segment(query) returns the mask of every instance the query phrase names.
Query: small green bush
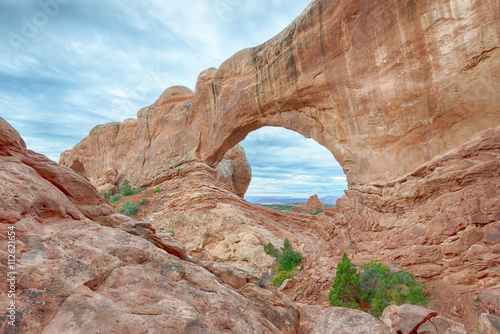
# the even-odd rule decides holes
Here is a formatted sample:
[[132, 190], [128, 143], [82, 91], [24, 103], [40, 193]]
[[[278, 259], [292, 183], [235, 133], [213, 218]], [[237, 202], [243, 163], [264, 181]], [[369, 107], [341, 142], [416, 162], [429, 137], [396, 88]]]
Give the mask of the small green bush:
[[357, 303], [361, 294], [360, 285], [360, 276], [357, 272], [355, 265], [350, 261], [346, 253], [344, 251], [341, 261], [338, 265], [336, 275], [331, 289], [330, 289], [328, 297], [332, 306], [337, 306], [360, 309]]
[[320, 208], [316, 209], [315, 211], [309, 211], [309, 214], [313, 215], [317, 215], [324, 212], [324, 209], [318, 209]]
[[302, 258], [300, 252], [294, 252], [291, 245], [290, 241], [286, 238], [283, 246], [281, 249], [281, 255], [278, 256], [278, 271], [291, 271], [301, 264]]
[[298, 252], [293, 251], [292, 245], [286, 237], [282, 248], [278, 249], [270, 242], [264, 246], [264, 251], [269, 255], [277, 259], [276, 267], [274, 270], [275, 274], [272, 280], [272, 284], [278, 287], [282, 284], [283, 281], [289, 278], [293, 278], [296, 267], [300, 265], [302, 260], [302, 255]]
[[112, 196], [112, 192], [110, 191], [102, 191], [100, 194], [107, 200], [109, 201], [111, 196]]
[[123, 205], [120, 207], [119, 212], [120, 213], [125, 215], [132, 216], [137, 213], [140, 209], [140, 206], [129, 201], [125, 201]]
[[130, 184], [130, 181], [126, 179], [122, 182], [122, 183], [120, 187], [121, 195], [125, 197], [128, 196], [140, 193], [143, 190], [140, 188], [136, 189], [138, 190], [133, 190]]
[[391, 304], [410, 304], [427, 305], [430, 299], [423, 294], [425, 286], [417, 282], [415, 277], [410, 273], [405, 271], [395, 272], [391, 272], [389, 266], [384, 266], [379, 262], [372, 261], [364, 263], [360, 266], [361, 274], [358, 273], [355, 265], [351, 263], [346, 254], [344, 253], [341, 261], [338, 266], [336, 276], [328, 297], [332, 306], [340, 306], [359, 309], [358, 303], [363, 302], [367, 303], [370, 307], [368, 311], [373, 315], [378, 317], [382, 315], [384, 309]]
[[277, 287], [281, 286], [281, 285], [286, 279], [293, 278], [294, 276], [293, 272], [292, 272], [284, 270], [283, 271], [279, 271], [274, 277], [272, 280], [272, 284]]
[[360, 283], [363, 294], [363, 300], [370, 305], [370, 313], [377, 317], [381, 316], [385, 307], [393, 303], [398, 304], [406, 303], [411, 304], [426, 305], [430, 299], [423, 294], [425, 287], [417, 282], [415, 277], [410, 273], [405, 271], [395, 272], [391, 272], [389, 267], [377, 262], [370, 261], [361, 265], [362, 274], [360, 278]]
[[264, 250], [266, 253], [267, 254], [275, 258], [279, 258], [277, 257], [281, 254], [279, 250], [270, 242], [268, 244], [264, 246]]
[[147, 204], [148, 202], [146, 198], [142, 198], [138, 203], [139, 205], [143, 206]]
[[111, 195], [109, 199], [110, 202], [116, 204], [118, 201], [122, 196], [119, 194], [113, 194], [115, 195]]
[[159, 193], [160, 191], [160, 187], [158, 186], [154, 189], [153, 193], [156, 194], [154, 193]]

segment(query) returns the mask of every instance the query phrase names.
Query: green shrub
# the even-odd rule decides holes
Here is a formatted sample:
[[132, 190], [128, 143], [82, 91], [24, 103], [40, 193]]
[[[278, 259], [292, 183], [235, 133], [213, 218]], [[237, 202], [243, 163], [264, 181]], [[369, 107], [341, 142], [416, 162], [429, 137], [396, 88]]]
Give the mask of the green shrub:
[[140, 188], [136, 189], [138, 190], [133, 190], [130, 184], [130, 181], [126, 179], [122, 182], [122, 183], [120, 187], [121, 195], [125, 197], [128, 196], [140, 193], [143, 190]]
[[109, 199], [110, 202], [116, 204], [118, 201], [122, 196], [119, 194], [113, 194], [115, 195], [111, 195]]
[[300, 265], [302, 260], [302, 255], [298, 252], [293, 251], [292, 245], [286, 237], [283, 246], [280, 250], [278, 249], [270, 242], [264, 246], [264, 249], [267, 254], [277, 259], [277, 263], [274, 272], [276, 272], [272, 281], [273, 285], [280, 286], [284, 280], [295, 277], [293, 271], [297, 269], [295, 268]]
[[107, 200], [109, 201], [111, 196], [112, 196], [112, 192], [110, 191], [102, 191], [100, 194]]
[[324, 212], [324, 209], [318, 209], [320, 208], [316, 209], [315, 211], [309, 211], [309, 214], [313, 215], [317, 215]]
[[123, 205], [120, 207], [119, 211], [120, 213], [125, 215], [132, 216], [137, 213], [140, 209], [140, 206], [129, 201], [125, 201]]
[[143, 206], [147, 204], [148, 202], [146, 198], [142, 198], [138, 203], [139, 205]]
[[332, 306], [340, 306], [359, 309], [358, 303], [362, 301], [369, 305], [369, 312], [373, 315], [379, 317], [387, 306], [394, 304], [400, 305], [404, 303], [411, 304], [426, 305], [430, 299], [423, 294], [425, 286], [417, 282], [414, 276], [410, 273], [405, 271], [395, 272], [391, 272], [389, 267], [383, 265], [379, 262], [371, 261], [360, 266], [361, 274], [357, 272], [355, 265], [351, 263], [346, 254], [344, 253], [341, 261], [338, 266], [336, 276], [328, 297]]
[[283, 271], [279, 271], [274, 277], [272, 280], [272, 284], [277, 287], [281, 286], [281, 285], [286, 279], [293, 278], [294, 276], [293, 272], [292, 272], [284, 270]]
[[264, 246], [264, 250], [266, 253], [267, 254], [275, 258], [279, 258], [277, 257], [281, 254], [279, 250], [270, 242], [268, 244]]
[[302, 258], [300, 252], [294, 252], [291, 245], [290, 241], [286, 238], [283, 246], [281, 249], [281, 255], [277, 256], [278, 262], [278, 271], [291, 271], [301, 264]]
[[370, 261], [361, 265], [362, 274], [360, 278], [361, 289], [363, 292], [363, 300], [370, 305], [370, 313], [375, 316], [379, 317], [387, 306], [394, 303], [399, 305], [404, 303], [413, 304], [425, 305], [429, 302], [429, 298], [424, 296], [423, 292], [425, 288], [422, 284], [419, 284], [411, 273], [405, 271], [395, 272], [391, 272], [389, 267], [377, 262]]
[[349, 259], [346, 253], [344, 251], [341, 261], [338, 265], [336, 275], [331, 289], [330, 289], [328, 297], [332, 306], [338, 306], [359, 309], [357, 302], [359, 301], [359, 297], [361, 293], [360, 286], [360, 277], [354, 264]]
[[158, 186], [154, 189], [153, 193], [156, 194], [154, 193], [159, 193], [160, 191], [160, 187]]

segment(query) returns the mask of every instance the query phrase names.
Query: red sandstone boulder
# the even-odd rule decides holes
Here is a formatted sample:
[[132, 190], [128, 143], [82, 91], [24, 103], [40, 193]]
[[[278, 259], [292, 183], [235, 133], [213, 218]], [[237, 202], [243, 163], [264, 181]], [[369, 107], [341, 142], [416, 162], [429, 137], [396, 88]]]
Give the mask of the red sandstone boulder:
[[390, 334], [389, 328], [387, 327], [375, 317], [367, 313], [357, 310], [338, 307], [333, 307], [328, 312], [319, 315], [314, 323], [311, 334], [338, 333], [361, 334], [369, 333], [378, 334]]
[[458, 334], [467, 334], [467, 331], [464, 326], [455, 322], [438, 315], [438, 313], [418, 305], [403, 304], [399, 306], [393, 305], [388, 306], [384, 311], [380, 319], [384, 324], [390, 328], [394, 334], [399, 333], [417, 333], [425, 334], [429, 333]]

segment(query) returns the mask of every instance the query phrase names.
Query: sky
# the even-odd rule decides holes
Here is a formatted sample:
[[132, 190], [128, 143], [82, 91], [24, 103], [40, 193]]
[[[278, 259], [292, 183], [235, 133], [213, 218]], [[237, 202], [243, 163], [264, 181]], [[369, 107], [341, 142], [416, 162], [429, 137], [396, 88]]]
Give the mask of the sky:
[[[309, 0], [288, 1], [284, 0], [187, 0], [181, 1], [159, 0], [0, 0], [0, 115], [18, 130], [30, 148], [58, 162], [61, 152], [75, 146], [96, 125], [135, 117], [139, 109], [152, 103], [168, 86], [183, 85], [193, 89], [198, 75], [204, 69], [218, 66], [238, 50], [261, 44], [281, 31], [307, 7]], [[311, 152], [320, 159], [309, 168], [304, 167], [296, 168], [300, 162], [291, 163], [288, 158], [278, 158], [288, 153], [282, 149], [265, 159], [264, 155], [249, 159], [255, 176], [250, 188], [251, 193], [271, 193], [276, 191], [280, 174], [295, 185], [281, 189], [280, 193], [311, 193], [300, 185], [307, 172], [316, 173], [325, 162], [320, 153]], [[250, 135], [243, 143], [248, 153], [259, 150], [251, 145], [262, 145], [261, 138], [272, 138], [271, 147], [288, 138], [288, 146], [295, 146], [295, 152], [302, 152], [303, 137], [292, 137], [281, 129], [267, 130]], [[344, 176], [338, 166], [333, 168], [340, 171], [339, 178]], [[334, 181], [331, 189], [337, 189]]]
[[[312, 139], [307, 138], [296, 132], [282, 128], [272, 127], [264, 127], [249, 134], [241, 143], [245, 149], [246, 155], [252, 169], [252, 180], [245, 196], [281, 196], [285, 195], [297, 198], [307, 198], [316, 193], [319, 197], [330, 196], [341, 196], [347, 187], [346, 180], [341, 167], [336, 161], [331, 152]], [[287, 192], [282, 192], [285, 186]]]

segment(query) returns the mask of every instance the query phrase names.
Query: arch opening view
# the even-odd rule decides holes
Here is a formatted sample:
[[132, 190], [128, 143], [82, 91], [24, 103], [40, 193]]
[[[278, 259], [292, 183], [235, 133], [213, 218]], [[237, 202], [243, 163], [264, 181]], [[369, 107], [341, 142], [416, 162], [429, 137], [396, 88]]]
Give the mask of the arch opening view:
[[316, 193], [324, 204], [334, 204], [347, 188], [347, 181], [342, 169], [329, 150], [319, 144], [315, 140], [305, 137], [294, 131], [278, 127], [264, 127], [248, 134], [246, 138], [240, 143], [244, 148], [252, 170], [252, 179], [245, 196], [246, 200], [253, 203], [266, 204], [283, 204], [303, 202]]

